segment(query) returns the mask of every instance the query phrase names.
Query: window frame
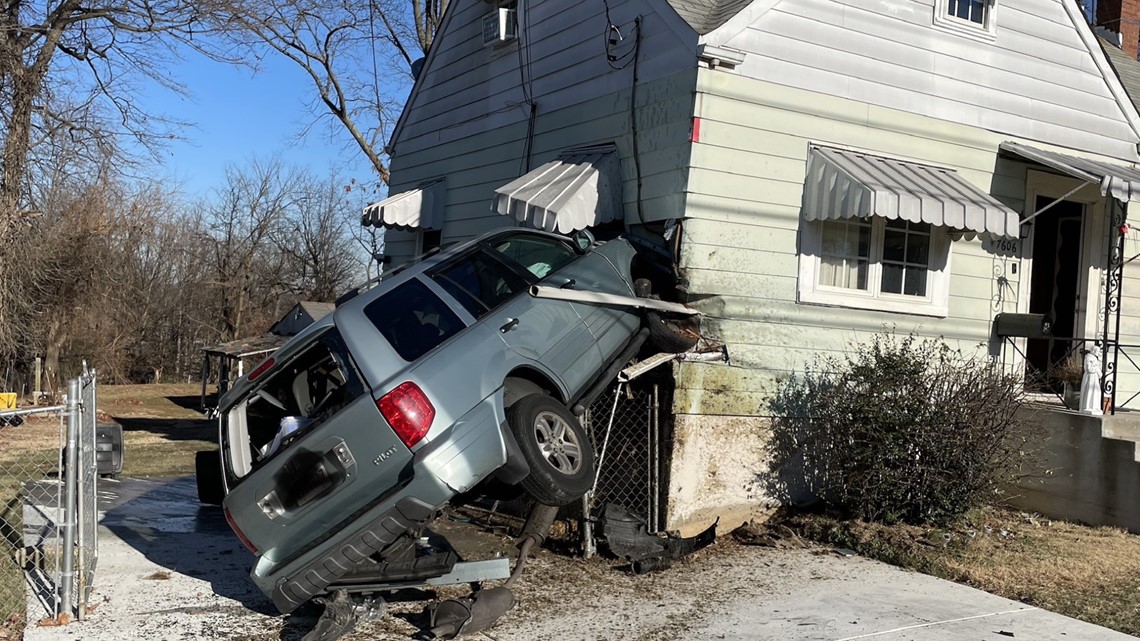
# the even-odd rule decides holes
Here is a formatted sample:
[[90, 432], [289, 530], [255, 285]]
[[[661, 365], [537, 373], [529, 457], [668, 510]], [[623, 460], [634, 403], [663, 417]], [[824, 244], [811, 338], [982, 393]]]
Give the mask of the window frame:
[[[532, 284], [543, 282], [560, 271], [568, 267], [581, 258], [582, 254], [577, 251], [569, 240], [559, 237], [554, 237], [532, 232], [528, 230], [517, 230], [492, 239], [484, 240], [482, 245], [499, 260], [509, 266], [513, 270], [521, 274]], [[569, 260], [562, 264], [552, 268], [549, 273], [541, 277], [533, 273], [526, 266], [495, 248], [495, 245], [519, 237], [561, 245], [568, 250]]]
[[980, 24], [967, 19], [959, 18], [950, 14], [950, 0], [936, 0], [933, 15], [933, 24], [936, 28], [953, 33], [986, 41], [992, 41], [996, 39], [996, 33], [998, 6], [998, 0], [984, 0], [984, 19]]
[[[534, 282], [526, 277], [531, 276], [529, 272], [521, 271], [509, 261], [504, 260], [502, 256], [491, 248], [481, 244], [455, 257], [444, 261], [425, 272], [426, 279], [442, 291], [477, 322], [492, 312], [503, 307], [526, 292], [528, 287]], [[476, 255], [482, 256], [501, 267], [508, 273], [521, 280], [525, 286], [492, 306], [488, 306], [484, 301], [464, 288], [462, 284], [444, 275], [443, 272], [448, 271], [465, 262], [469, 261]], [[476, 315], [465, 301], [472, 301], [486, 308]], [[440, 280], [449, 282], [461, 291], [453, 292]], [[465, 298], [459, 298], [462, 292]]]
[[823, 225], [842, 221], [825, 220], [807, 221], [801, 217], [798, 286], [798, 303], [938, 317], [948, 316], [951, 255], [951, 241], [947, 228], [930, 225], [930, 245], [928, 263], [927, 295], [922, 297], [882, 292], [882, 263], [886, 225], [886, 219], [880, 216], [871, 216], [867, 219], [871, 224], [870, 252], [866, 290], [820, 285]]

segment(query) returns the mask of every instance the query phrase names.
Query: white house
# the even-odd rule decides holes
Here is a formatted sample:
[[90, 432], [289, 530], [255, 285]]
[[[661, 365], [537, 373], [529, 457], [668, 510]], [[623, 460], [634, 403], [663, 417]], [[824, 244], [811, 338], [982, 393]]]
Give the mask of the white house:
[[[983, 351], [1016, 371], [1046, 370], [1069, 350], [1100, 339], [1108, 391], [1120, 404], [1140, 388], [1140, 374], [1124, 346], [1140, 342], [1140, 273], [1126, 258], [1140, 251], [1126, 224], [1127, 203], [1140, 197], [1140, 117], [1074, 0], [585, 0], [452, 1], [392, 138], [392, 196], [365, 211], [365, 224], [388, 226], [387, 249], [397, 262], [440, 243], [464, 240], [497, 226], [525, 224], [563, 231], [591, 225], [603, 233], [617, 226], [675, 265], [677, 295], [703, 312], [703, 332], [730, 345], [731, 364], [687, 363], [676, 365], [667, 527], [700, 528], [715, 516], [742, 518], [765, 499], [760, 482], [766, 406], [780, 377], [885, 329], [912, 331]], [[997, 313], [1051, 314], [1056, 340], [1003, 339], [994, 332]]]

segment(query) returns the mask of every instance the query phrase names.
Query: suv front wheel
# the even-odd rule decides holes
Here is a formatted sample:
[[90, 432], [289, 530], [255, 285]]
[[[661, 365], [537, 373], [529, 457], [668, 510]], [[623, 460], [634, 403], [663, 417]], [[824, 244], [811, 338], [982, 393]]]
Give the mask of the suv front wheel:
[[508, 422], [530, 468], [530, 473], [520, 483], [523, 489], [539, 503], [554, 506], [566, 505], [581, 497], [591, 488], [595, 471], [593, 450], [585, 431], [576, 417], [563, 405], [551, 397], [543, 394], [534, 394], [522, 398], [509, 408], [507, 414]]

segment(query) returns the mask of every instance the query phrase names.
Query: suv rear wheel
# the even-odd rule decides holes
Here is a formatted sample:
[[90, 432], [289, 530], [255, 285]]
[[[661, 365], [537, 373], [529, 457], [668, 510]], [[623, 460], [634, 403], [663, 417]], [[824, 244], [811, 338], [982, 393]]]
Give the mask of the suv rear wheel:
[[530, 473], [520, 483], [523, 489], [539, 503], [554, 506], [562, 506], [582, 497], [591, 487], [595, 472], [593, 450], [585, 431], [575, 416], [563, 405], [551, 397], [543, 394], [533, 394], [520, 399], [508, 409], [508, 422], [530, 468]]

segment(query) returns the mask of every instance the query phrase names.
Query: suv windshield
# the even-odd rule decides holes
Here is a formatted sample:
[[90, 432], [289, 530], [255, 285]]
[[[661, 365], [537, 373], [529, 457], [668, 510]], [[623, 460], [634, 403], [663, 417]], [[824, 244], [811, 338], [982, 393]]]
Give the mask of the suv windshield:
[[570, 263], [578, 256], [569, 244], [558, 239], [545, 236], [525, 234], [516, 234], [500, 240], [491, 241], [493, 249], [508, 259], [520, 265], [536, 277], [540, 279]]

